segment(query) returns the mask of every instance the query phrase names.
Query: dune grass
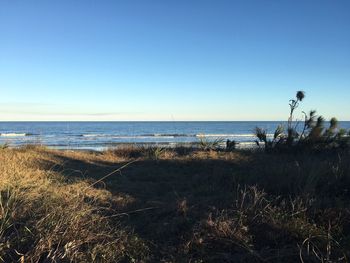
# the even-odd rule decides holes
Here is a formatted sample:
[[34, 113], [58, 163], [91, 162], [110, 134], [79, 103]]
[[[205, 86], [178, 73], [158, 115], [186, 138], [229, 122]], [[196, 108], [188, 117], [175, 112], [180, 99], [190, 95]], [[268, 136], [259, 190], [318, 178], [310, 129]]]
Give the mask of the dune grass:
[[[343, 151], [310, 154], [274, 153], [269, 154], [258, 151], [230, 151], [190, 149], [167, 149], [127, 147], [101, 152], [57, 151], [34, 146], [17, 149], [0, 149], [0, 259], [4, 262], [206, 262], [348, 262], [350, 254], [350, 213], [349, 196], [350, 179], [349, 152]], [[114, 173], [120, 166], [134, 162], [122, 170]], [[108, 178], [100, 179], [109, 174]]]
[[117, 221], [109, 220], [107, 215], [114, 212], [113, 197], [109, 191], [91, 188], [88, 181], [65, 177], [55, 170], [63, 164], [54, 156], [54, 152], [41, 147], [28, 147], [24, 149], [15, 150], [7, 149], [0, 152], [0, 252], [0, 261], [5, 262], [110, 262], [137, 258], [138, 253], [144, 253], [137, 251], [139, 246], [143, 246], [129, 230], [121, 227]]

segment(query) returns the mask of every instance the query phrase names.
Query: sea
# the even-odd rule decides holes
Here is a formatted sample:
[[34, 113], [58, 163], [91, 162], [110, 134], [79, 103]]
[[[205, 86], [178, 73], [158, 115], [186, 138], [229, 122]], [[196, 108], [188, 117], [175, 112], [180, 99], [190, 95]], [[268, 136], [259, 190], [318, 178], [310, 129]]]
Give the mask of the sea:
[[[7, 144], [11, 147], [16, 147], [28, 144], [38, 144], [57, 149], [86, 150], [95, 150], [99, 151], [120, 146], [125, 144], [146, 145], [158, 145], [164, 147], [173, 147], [177, 145], [189, 145], [198, 143], [202, 140], [211, 141], [217, 141], [223, 144], [228, 140], [236, 140], [238, 148], [249, 147], [255, 144], [254, 128], [259, 127], [266, 129], [269, 136], [272, 136], [275, 129], [280, 124], [284, 125], [287, 123], [280, 121], [185, 121], [167, 122], [0, 122], [0, 144]], [[339, 127], [350, 130], [350, 122], [339, 122]]]

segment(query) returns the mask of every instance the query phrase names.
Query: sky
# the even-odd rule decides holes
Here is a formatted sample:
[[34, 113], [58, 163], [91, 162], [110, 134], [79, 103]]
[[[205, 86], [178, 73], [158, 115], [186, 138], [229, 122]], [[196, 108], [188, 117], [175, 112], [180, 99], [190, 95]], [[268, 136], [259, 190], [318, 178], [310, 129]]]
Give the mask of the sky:
[[0, 121], [65, 120], [96, 120], [125, 121], [148, 120], [171, 121], [196, 120], [286, 120], [288, 113], [288, 100], [292, 98], [297, 90], [306, 91], [306, 97], [300, 106], [300, 111], [314, 109], [327, 118], [334, 116], [341, 120], [350, 120], [350, 1], [346, 0], [274, 0], [226, 0], [178, 0], [174, 1], [156, 0], [102, 0], [98, 1], [80, 0], [41, 1], [29, 0], [0, 0]]

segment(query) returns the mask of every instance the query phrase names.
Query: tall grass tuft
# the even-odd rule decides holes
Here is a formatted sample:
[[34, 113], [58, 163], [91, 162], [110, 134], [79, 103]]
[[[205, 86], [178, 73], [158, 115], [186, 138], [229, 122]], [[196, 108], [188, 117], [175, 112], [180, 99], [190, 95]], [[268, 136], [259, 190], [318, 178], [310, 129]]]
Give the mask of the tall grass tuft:
[[211, 140], [207, 139], [205, 136], [201, 136], [200, 138], [199, 136], [199, 149], [205, 151], [212, 151], [220, 149], [223, 143], [224, 143], [224, 139], [220, 138], [215, 138], [217, 139]]

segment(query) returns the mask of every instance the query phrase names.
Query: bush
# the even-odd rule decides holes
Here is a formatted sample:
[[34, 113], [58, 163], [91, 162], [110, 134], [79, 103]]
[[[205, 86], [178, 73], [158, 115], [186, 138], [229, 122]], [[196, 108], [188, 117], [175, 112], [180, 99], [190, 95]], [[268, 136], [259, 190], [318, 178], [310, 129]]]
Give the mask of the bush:
[[224, 141], [223, 139], [219, 138], [216, 139], [212, 141], [208, 140], [206, 137], [202, 136], [199, 139], [199, 146], [200, 150], [208, 151], [212, 151], [220, 149], [221, 146]]
[[329, 127], [325, 128], [325, 119], [321, 116], [317, 116], [315, 110], [313, 110], [308, 114], [303, 111], [304, 119], [301, 130], [297, 129], [301, 121], [294, 121], [294, 112], [299, 107], [299, 103], [305, 98], [305, 93], [302, 91], [298, 91], [295, 99], [291, 99], [289, 104], [290, 108], [290, 115], [287, 124], [287, 130], [283, 125], [279, 125], [276, 129], [274, 133], [273, 139], [267, 138], [267, 131], [256, 126], [255, 133], [257, 138], [256, 142], [259, 147], [263, 145], [264, 149], [269, 152], [274, 151], [309, 151], [307, 150], [316, 151], [320, 151], [328, 149], [339, 150], [349, 149], [350, 143], [350, 133], [343, 129], [338, 129], [338, 120], [333, 117], [329, 122]]
[[237, 145], [236, 141], [232, 140], [232, 141], [228, 139], [226, 142], [226, 150], [228, 151], [232, 151], [236, 149], [236, 143]]

